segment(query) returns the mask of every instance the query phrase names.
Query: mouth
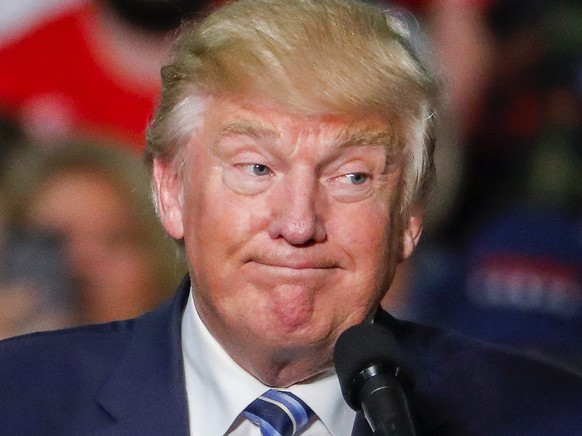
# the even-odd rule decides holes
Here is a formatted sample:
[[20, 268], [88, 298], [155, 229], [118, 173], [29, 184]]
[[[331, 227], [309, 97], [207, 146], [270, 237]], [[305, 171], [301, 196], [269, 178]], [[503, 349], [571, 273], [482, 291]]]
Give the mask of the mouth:
[[327, 270], [334, 268], [331, 266], [324, 266], [312, 264], [307, 262], [301, 263], [267, 263], [255, 262], [259, 265], [275, 269], [295, 271], [310, 271]]
[[339, 267], [337, 262], [325, 259], [318, 259], [301, 257], [303, 258], [290, 256], [278, 257], [263, 257], [259, 256], [251, 258], [248, 262], [258, 264], [256, 265], [267, 267], [284, 270], [324, 270], [335, 269]]
[[338, 263], [324, 259], [301, 258], [290, 256], [277, 258], [271, 257], [255, 257], [248, 260], [247, 265], [265, 280], [280, 280], [285, 283], [309, 282], [318, 281], [321, 279], [329, 279], [329, 274], [334, 272], [339, 268]]

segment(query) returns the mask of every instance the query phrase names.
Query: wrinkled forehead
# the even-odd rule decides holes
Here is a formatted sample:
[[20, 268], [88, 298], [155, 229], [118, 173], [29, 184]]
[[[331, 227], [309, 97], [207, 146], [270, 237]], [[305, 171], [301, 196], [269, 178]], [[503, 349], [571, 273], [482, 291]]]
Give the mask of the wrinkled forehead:
[[340, 148], [356, 146], [381, 146], [391, 153], [402, 152], [404, 142], [399, 136], [399, 129], [397, 123], [391, 123], [388, 118], [379, 114], [360, 114], [332, 113], [306, 114], [267, 99], [252, 97], [211, 97], [206, 100], [206, 112], [203, 123], [205, 132], [213, 137], [244, 136], [252, 138], [270, 140], [286, 139], [292, 141], [306, 135], [319, 139], [324, 143], [331, 143]]

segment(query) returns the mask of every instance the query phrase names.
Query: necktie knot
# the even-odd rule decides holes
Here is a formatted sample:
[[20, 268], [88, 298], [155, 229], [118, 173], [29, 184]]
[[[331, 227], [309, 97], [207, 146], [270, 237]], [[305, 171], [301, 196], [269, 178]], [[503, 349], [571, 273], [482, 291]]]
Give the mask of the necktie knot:
[[243, 415], [252, 422], [260, 426], [262, 436], [293, 436], [302, 430], [310, 421], [314, 413], [300, 398], [290, 392], [271, 389], [260, 396], [256, 399], [243, 411]]

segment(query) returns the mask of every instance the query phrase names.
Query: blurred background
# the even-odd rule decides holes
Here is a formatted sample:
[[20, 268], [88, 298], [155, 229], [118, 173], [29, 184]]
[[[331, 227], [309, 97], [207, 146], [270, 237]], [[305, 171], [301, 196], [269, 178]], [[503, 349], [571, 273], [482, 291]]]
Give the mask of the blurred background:
[[[578, 0], [397, 0], [380, 3], [387, 8], [397, 8], [413, 33], [416, 46], [443, 75], [446, 86], [437, 139], [438, 186], [427, 210], [424, 234], [414, 258], [400, 266], [393, 286], [382, 305], [397, 317], [448, 327], [484, 340], [522, 349], [579, 370], [582, 365], [582, 2]], [[125, 318], [148, 310], [170, 295], [185, 269], [174, 245], [163, 234], [148, 203], [148, 180], [141, 159], [145, 129], [159, 97], [159, 69], [169, 45], [182, 20], [203, 15], [220, 1], [170, 0], [3, 0], [0, 20], [0, 337], [66, 326]]]

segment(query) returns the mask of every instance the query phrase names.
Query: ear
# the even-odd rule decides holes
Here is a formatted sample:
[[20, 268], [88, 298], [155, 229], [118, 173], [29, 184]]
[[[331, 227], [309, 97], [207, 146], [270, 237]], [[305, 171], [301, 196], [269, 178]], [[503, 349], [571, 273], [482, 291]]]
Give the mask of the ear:
[[167, 233], [173, 238], [178, 240], [183, 238], [183, 184], [175, 162], [156, 158], [153, 162], [153, 180], [155, 192], [156, 209], [161, 222]]
[[407, 259], [411, 256], [419, 241], [422, 231], [423, 223], [422, 214], [419, 208], [413, 207], [408, 215], [403, 217], [405, 220], [401, 240], [400, 260], [401, 262]]

